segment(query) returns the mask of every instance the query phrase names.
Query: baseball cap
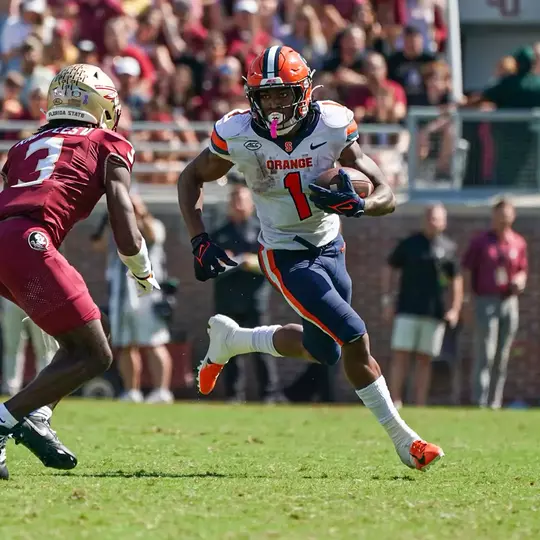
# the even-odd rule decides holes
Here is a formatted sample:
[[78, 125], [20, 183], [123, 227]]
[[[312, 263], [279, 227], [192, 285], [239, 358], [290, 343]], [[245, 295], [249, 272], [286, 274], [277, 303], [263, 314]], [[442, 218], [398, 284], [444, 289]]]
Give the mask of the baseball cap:
[[32, 12], [40, 14], [44, 14], [46, 10], [47, 5], [46, 4], [46, 0], [23, 0], [21, 7], [24, 11]]
[[256, 0], [240, 0], [235, 3], [234, 8], [234, 13], [241, 12], [247, 12], [251, 14], [256, 14], [258, 11], [258, 4]]
[[115, 71], [117, 75], [128, 75], [136, 77], [139, 77], [141, 73], [141, 68], [139, 62], [135, 58], [131, 57], [116, 57], [113, 63]]
[[82, 40], [77, 44], [77, 48], [81, 51], [87, 53], [95, 52], [97, 47], [96, 47], [95, 43], [90, 40]]

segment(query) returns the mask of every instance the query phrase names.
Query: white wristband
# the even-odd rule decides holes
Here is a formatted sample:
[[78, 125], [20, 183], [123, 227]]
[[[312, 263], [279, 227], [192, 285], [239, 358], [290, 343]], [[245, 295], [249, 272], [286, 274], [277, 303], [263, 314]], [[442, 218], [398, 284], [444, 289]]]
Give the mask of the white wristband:
[[151, 274], [152, 269], [147, 247], [145, 240], [142, 237], [141, 248], [137, 254], [130, 256], [124, 255], [118, 251], [119, 256], [122, 261], [135, 276], [140, 278], [144, 278]]

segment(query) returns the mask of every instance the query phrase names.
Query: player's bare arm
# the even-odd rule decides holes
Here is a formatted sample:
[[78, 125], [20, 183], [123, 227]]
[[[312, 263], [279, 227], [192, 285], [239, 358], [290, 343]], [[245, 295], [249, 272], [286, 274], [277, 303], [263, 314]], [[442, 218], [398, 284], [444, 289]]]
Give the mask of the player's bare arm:
[[339, 161], [342, 166], [354, 168], [367, 176], [373, 184], [375, 189], [365, 200], [364, 214], [371, 216], [382, 216], [394, 212], [396, 206], [396, 202], [394, 194], [383, 173], [373, 160], [364, 153], [357, 142], [353, 142], [342, 151]]
[[217, 180], [226, 174], [233, 167], [232, 163], [213, 154], [209, 149], [205, 149], [181, 172], [178, 182], [178, 197], [180, 208], [190, 235], [194, 259], [195, 278], [202, 282], [215, 277], [226, 270], [223, 264], [236, 267], [237, 263], [230, 259], [226, 252], [212, 240], [206, 232], [202, 218], [203, 198], [203, 183]]
[[111, 156], [107, 162], [105, 187], [110, 224], [116, 244], [120, 253], [127, 256], [131, 256], [136, 255], [140, 251], [142, 243], [142, 236], [139, 231], [133, 206], [129, 192], [129, 188], [131, 180], [130, 174], [125, 164], [121, 159]]
[[227, 174], [234, 164], [222, 158], [221, 158], [206, 148], [192, 161], [185, 168], [180, 175], [178, 181], [178, 199], [181, 211], [191, 238], [193, 238], [205, 232], [204, 224], [202, 219], [203, 197], [203, 183], [215, 181]]
[[138, 228], [135, 210], [129, 192], [129, 188], [131, 180], [129, 171], [121, 158], [111, 155], [107, 162], [105, 185], [110, 224], [118, 250], [119, 257], [129, 270], [129, 275], [136, 280], [139, 294], [145, 294], [160, 288], [154, 277], [146, 243]]

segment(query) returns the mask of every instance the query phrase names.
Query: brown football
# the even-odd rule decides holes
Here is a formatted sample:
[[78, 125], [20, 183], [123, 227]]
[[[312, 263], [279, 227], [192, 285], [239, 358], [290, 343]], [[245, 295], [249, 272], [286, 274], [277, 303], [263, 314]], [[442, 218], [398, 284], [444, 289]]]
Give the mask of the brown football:
[[[356, 192], [360, 197], [364, 198], [370, 195], [374, 191], [374, 186], [367, 176], [366, 176], [361, 172], [355, 169], [347, 167], [340, 167], [343, 169], [349, 174], [354, 188]], [[339, 168], [332, 168], [322, 173], [314, 183], [318, 185], [330, 189], [336, 189], [340, 179], [338, 174]], [[332, 186], [337, 186], [333, 188]]]

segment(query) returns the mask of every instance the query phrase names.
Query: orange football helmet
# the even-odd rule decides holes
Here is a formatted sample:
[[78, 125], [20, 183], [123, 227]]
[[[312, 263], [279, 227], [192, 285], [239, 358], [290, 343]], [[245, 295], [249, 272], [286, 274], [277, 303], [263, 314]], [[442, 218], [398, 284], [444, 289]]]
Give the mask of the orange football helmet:
[[[267, 49], [254, 59], [245, 79], [245, 90], [250, 103], [253, 119], [261, 128], [273, 130], [277, 128], [276, 133], [281, 136], [287, 133], [308, 114], [312, 98], [313, 86], [312, 87], [313, 72], [300, 54], [288, 46], [274, 46]], [[258, 95], [261, 90], [266, 89], [283, 87], [292, 88], [295, 95], [294, 103], [287, 108], [292, 107], [292, 111], [274, 112], [265, 117]]]

